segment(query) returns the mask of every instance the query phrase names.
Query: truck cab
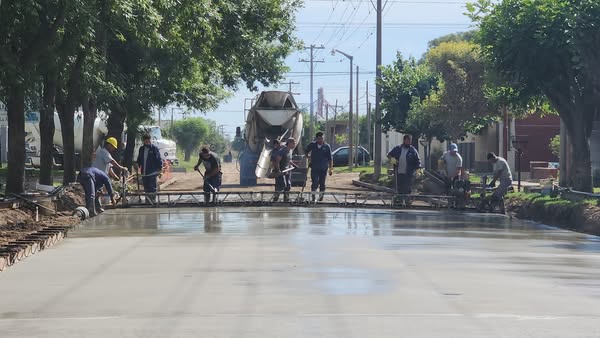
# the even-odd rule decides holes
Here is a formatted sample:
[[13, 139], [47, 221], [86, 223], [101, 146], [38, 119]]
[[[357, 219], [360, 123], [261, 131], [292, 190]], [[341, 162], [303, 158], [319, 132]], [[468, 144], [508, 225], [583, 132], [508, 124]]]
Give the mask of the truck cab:
[[[162, 159], [171, 163], [171, 165], [178, 165], [179, 163], [176, 152], [176, 143], [173, 141], [162, 137], [162, 132], [160, 126], [153, 126], [143, 125], [138, 128], [142, 134], [146, 133], [150, 135], [152, 143], [159, 148], [161, 155]], [[136, 141], [136, 149], [142, 146], [141, 138]]]

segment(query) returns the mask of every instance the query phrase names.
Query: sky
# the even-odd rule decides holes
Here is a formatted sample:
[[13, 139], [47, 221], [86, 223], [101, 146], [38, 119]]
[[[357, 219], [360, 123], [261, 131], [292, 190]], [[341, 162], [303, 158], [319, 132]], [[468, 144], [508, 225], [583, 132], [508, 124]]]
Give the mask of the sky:
[[[312, 45], [325, 48], [314, 50], [315, 60], [324, 62], [315, 63], [313, 82], [315, 102], [319, 86], [323, 88], [325, 98], [332, 106], [337, 101], [347, 112], [349, 97], [349, 60], [340, 54], [331, 55], [332, 49], [337, 49], [354, 57], [354, 71], [359, 65], [359, 101], [358, 110], [360, 115], [366, 114], [366, 82], [369, 82], [369, 100], [374, 106], [376, 55], [376, 12], [374, 8], [375, 1], [365, 0], [305, 0], [304, 7], [297, 12], [296, 21], [296, 37], [304, 42], [305, 47]], [[426, 52], [428, 42], [443, 35], [469, 30], [472, 22], [464, 15], [466, 1], [452, 0], [383, 0], [382, 65], [390, 64], [395, 60], [398, 52], [405, 56], [412, 56], [419, 58]], [[265, 89], [289, 91], [289, 82], [293, 82], [292, 91], [298, 106], [310, 108], [310, 64], [299, 60], [310, 60], [310, 50], [301, 50], [291, 54], [285, 61], [290, 70], [280, 85]], [[265, 88], [260, 87], [259, 92], [250, 92], [242, 85], [239, 91], [213, 111], [198, 115], [216, 121], [217, 125], [222, 125], [226, 136], [233, 138], [237, 126], [243, 127], [245, 99], [253, 98]], [[353, 75], [354, 87], [356, 84], [356, 74]], [[355, 86], [352, 94], [356, 95]], [[248, 109], [249, 102], [245, 102]]]

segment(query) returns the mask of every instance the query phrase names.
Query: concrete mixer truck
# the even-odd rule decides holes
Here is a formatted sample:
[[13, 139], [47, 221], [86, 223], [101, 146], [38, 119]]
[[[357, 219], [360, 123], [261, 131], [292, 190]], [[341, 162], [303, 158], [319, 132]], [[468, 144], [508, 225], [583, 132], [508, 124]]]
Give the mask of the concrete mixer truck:
[[[40, 163], [40, 142], [39, 115], [35, 112], [29, 112], [27, 116], [25, 125], [26, 141], [27, 163], [34, 167], [38, 167]], [[158, 147], [161, 153], [162, 158], [176, 165], [178, 164], [178, 160], [176, 156], [176, 145], [174, 141], [162, 138], [160, 127], [156, 126], [140, 126], [139, 128], [141, 133], [148, 133], [152, 139], [152, 143]], [[62, 165], [62, 137], [60, 120], [58, 115], [55, 111], [54, 117], [55, 131], [53, 138], [55, 153], [53, 157], [54, 161], [54, 165], [58, 167]], [[93, 135], [93, 146], [96, 150], [101, 144], [108, 132], [106, 122], [106, 116], [100, 113], [94, 122]], [[82, 149], [83, 139], [83, 114], [77, 111], [74, 121], [74, 138], [75, 152], [80, 153]], [[136, 140], [136, 152], [141, 144], [141, 140]]]
[[244, 134], [246, 145], [245, 149], [240, 153], [240, 184], [244, 186], [252, 186], [257, 184], [257, 178], [265, 178], [271, 176], [270, 160], [273, 149], [273, 140], [280, 140], [284, 142], [292, 136], [296, 141], [296, 146], [293, 151], [292, 162], [295, 168], [292, 172], [292, 186], [301, 186], [305, 184], [307, 172], [307, 161], [303, 153], [303, 146], [301, 142], [303, 127], [303, 116], [296, 103], [291, 93], [280, 91], [265, 91], [258, 95], [255, 103], [250, 110], [246, 119]]

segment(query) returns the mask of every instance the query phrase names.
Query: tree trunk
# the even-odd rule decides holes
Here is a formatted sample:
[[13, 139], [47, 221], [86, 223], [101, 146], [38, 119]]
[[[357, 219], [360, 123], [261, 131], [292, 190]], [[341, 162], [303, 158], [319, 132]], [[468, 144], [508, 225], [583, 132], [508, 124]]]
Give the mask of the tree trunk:
[[569, 180], [574, 190], [586, 192], [592, 192], [592, 175], [591, 168], [590, 141], [591, 127], [587, 124], [592, 122], [582, 113], [573, 113], [566, 124], [567, 128], [568, 136], [572, 146], [570, 171], [569, 172]]
[[63, 143], [64, 160], [63, 169], [64, 170], [63, 177], [63, 184], [75, 182], [75, 164], [74, 129], [74, 108], [64, 102], [63, 97], [56, 100], [61, 103], [57, 104], [57, 109], [61, 125], [61, 132]]
[[94, 127], [95, 122], [97, 115], [97, 103], [95, 97], [89, 97], [84, 100], [83, 109], [83, 116], [84, 120], [83, 129], [83, 140], [81, 154], [81, 167], [88, 167], [92, 165], [93, 161], [93, 154], [96, 149], [94, 149]]
[[[109, 116], [107, 123], [108, 133], [107, 137], [113, 137], [117, 139], [118, 143], [118, 149], [121, 150], [122, 148], [122, 137], [124, 128], [124, 124], [126, 115], [125, 110], [120, 107], [113, 107]], [[120, 164], [122, 160], [121, 156], [117, 156], [113, 155]]]
[[43, 105], [40, 111], [40, 120], [39, 124], [40, 136], [40, 172], [39, 183], [45, 185], [53, 185], [53, 180], [52, 174], [54, 161], [53, 162], [54, 145], [53, 141], [55, 130], [54, 120], [55, 102], [57, 83], [56, 73], [53, 71], [49, 71], [44, 77]]
[[127, 132], [127, 142], [125, 150], [123, 166], [127, 167], [127, 168], [131, 169], [134, 161], [136, 140], [138, 135], [137, 128], [132, 128], [134, 127], [129, 126]]
[[8, 123], [8, 168], [6, 190], [6, 194], [21, 194], [24, 190], [25, 146], [25, 132], [24, 125], [25, 121], [24, 117], [25, 103], [24, 104], [25, 91], [23, 86], [19, 84], [15, 84], [9, 88], [8, 93], [7, 109]]
[[187, 148], [184, 152], [184, 161], [189, 162], [191, 158], [192, 150], [188, 149]]

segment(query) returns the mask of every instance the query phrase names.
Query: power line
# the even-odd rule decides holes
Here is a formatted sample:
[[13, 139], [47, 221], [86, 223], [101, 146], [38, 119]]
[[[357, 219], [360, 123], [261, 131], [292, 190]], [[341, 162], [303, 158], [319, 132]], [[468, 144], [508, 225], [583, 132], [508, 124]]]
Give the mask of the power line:
[[[410, 27], [414, 26], [437, 27], [455, 26], [460, 27], [469, 26], [473, 23], [450, 23], [428, 22], [389, 22], [384, 25], [386, 27], [395, 27], [399, 26], [403, 27], [405, 26]], [[364, 22], [300, 22], [296, 26], [307, 26], [305, 27], [328, 25], [332, 27], [342, 27], [342, 28], [350, 26], [353, 27], [359, 27], [372, 28], [377, 23], [373, 22], [369, 22], [365, 24]]]
[[[345, 29], [345, 24], [349, 23], [354, 17], [356, 14], [360, 6], [359, 4], [359, 7], [355, 7], [352, 3], [353, 2], [349, 1], [348, 4], [353, 6], [353, 9], [349, 16], [342, 25], [337, 28], [330, 37], [325, 44], [325, 45], [329, 45], [330, 42], [341, 32]], [[343, 21], [345, 13], [347, 11], [348, 5], [347, 7], [343, 14], [341, 18]]]
[[[339, 4], [339, 0], [335, 0], [337, 1], [333, 4], [333, 8], [327, 20], [325, 21], [329, 22], [335, 12], [336, 9], [338, 4]], [[315, 39], [314, 38], [313, 44], [316, 43], [316, 42], [324, 31], [327, 26], [327, 25], [328, 24], [324, 25], [319, 33]]]
[[[439, 4], [448, 5], [457, 5], [455, 4], [465, 5], [469, 2], [465, 1], [440, 1], [410, 0], [403, 1], [399, 0], [389, 0], [385, 2], [387, 3], [410, 4], [424, 4], [441, 5]], [[308, 3], [313, 2], [329, 2], [333, 0], [304, 0]], [[356, 0], [352, 2], [365, 3], [370, 3], [372, 0]]]

